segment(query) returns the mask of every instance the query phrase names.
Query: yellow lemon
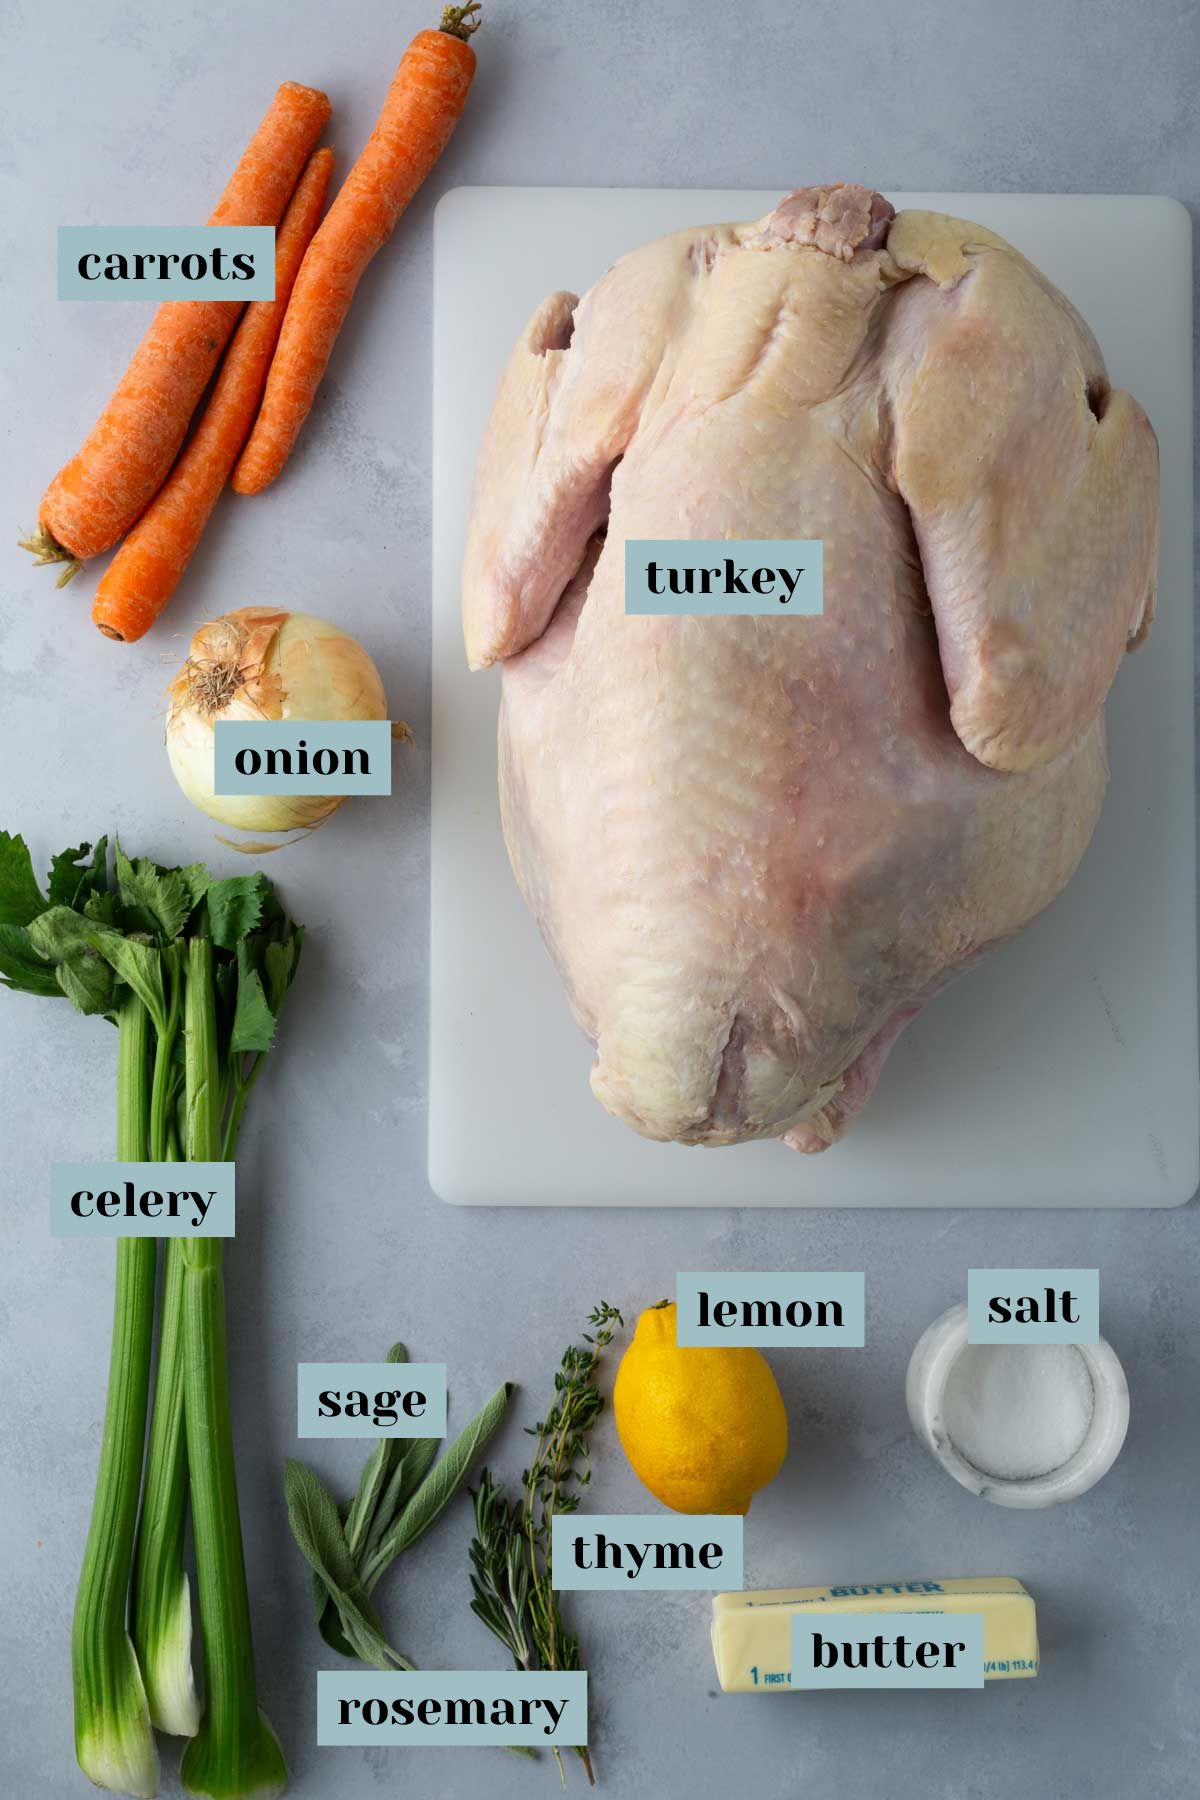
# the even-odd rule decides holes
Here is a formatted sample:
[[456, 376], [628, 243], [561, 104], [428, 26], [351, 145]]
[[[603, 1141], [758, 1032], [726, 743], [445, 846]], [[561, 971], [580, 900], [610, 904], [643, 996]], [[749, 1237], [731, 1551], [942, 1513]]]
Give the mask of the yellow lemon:
[[644, 1311], [618, 1369], [613, 1396], [614, 1415], [620, 1441], [635, 1473], [655, 1497], [668, 1507], [684, 1513], [746, 1513], [755, 1492], [776, 1477], [787, 1452], [787, 1421], [783, 1400], [768, 1363], [754, 1348], [676, 1346], [676, 1305], [664, 1303]]

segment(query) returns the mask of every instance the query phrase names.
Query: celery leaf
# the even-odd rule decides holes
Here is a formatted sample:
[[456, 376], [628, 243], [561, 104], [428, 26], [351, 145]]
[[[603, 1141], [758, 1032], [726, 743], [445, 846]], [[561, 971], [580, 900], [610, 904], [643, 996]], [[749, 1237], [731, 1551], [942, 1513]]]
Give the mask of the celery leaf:
[[59, 904], [75, 907], [91, 888], [91, 865], [80, 866], [84, 859], [91, 856], [93, 846], [85, 842], [77, 847], [64, 850], [52, 859], [48, 877], [48, 894], [51, 905]]
[[273, 1047], [276, 1025], [275, 1017], [268, 1003], [259, 975], [239, 949], [239, 966], [236, 1003], [230, 1042], [231, 1054], [266, 1053]]
[[26, 928], [6, 923], [0, 923], [0, 983], [12, 989], [46, 997], [61, 997], [61, 991], [53, 969], [34, 951]]
[[120, 896], [132, 923], [166, 942], [173, 941], [181, 932], [194, 904], [189, 886], [179, 869], [162, 869], [146, 858], [131, 863], [118, 844], [115, 850], [115, 866]]
[[41, 892], [35, 877], [29, 852], [22, 836], [0, 831], [0, 922], [20, 926], [27, 926], [46, 909], [47, 903]]
[[233, 950], [257, 926], [262, 916], [266, 884], [265, 876], [256, 874], [226, 878], [212, 883], [207, 890], [206, 897], [213, 941], [220, 949]]

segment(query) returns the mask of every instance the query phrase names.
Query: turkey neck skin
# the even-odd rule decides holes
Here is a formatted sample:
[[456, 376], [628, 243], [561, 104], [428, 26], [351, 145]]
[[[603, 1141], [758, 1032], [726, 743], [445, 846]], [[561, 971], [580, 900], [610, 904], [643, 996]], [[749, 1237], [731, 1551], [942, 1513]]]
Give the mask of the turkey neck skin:
[[[1051, 764], [1025, 775], [999, 774], [976, 761], [955, 737], [910, 516], [891, 483], [889, 429], [879, 357], [901, 275], [884, 247], [842, 261], [807, 245], [754, 243], [751, 226], [679, 236], [678, 257], [697, 270], [612, 481], [607, 540], [594, 543], [543, 636], [505, 662], [499, 748], [502, 819], [514, 869], [597, 1055], [592, 1086], [606, 1106], [648, 1137], [714, 1145], [783, 1135], [836, 1100], [847, 1070], [888, 1023], [1042, 908], [1068, 880], [1095, 826], [1106, 776], [1100, 719]], [[826, 548], [822, 618], [625, 617], [625, 539], [821, 538]]]

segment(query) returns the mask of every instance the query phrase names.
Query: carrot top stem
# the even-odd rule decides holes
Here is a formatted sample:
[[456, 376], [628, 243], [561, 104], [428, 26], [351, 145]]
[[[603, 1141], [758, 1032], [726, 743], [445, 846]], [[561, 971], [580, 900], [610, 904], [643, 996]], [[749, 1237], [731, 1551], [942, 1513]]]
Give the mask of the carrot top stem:
[[482, 22], [480, 18], [472, 16], [480, 12], [480, 0], [470, 0], [470, 4], [459, 6], [448, 5], [443, 8], [440, 30], [465, 42], [479, 27]]
[[60, 589], [66, 586], [82, 566], [82, 562], [60, 544], [44, 524], [39, 524], [34, 532], [18, 539], [18, 546], [33, 555], [36, 567], [62, 562], [67, 565], [58, 578], [55, 585]]

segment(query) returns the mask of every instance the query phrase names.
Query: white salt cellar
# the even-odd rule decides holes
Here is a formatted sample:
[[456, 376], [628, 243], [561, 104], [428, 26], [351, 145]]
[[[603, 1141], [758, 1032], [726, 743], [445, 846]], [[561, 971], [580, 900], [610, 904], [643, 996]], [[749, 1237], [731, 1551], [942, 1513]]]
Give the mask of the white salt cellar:
[[1094, 1345], [970, 1345], [967, 1341], [967, 1306], [959, 1303], [934, 1322], [918, 1342], [907, 1369], [906, 1398], [913, 1429], [944, 1468], [967, 1490], [996, 1504], [1025, 1509], [1047, 1507], [1084, 1493], [1110, 1469], [1122, 1446], [1128, 1425], [1129, 1397], [1124, 1372], [1110, 1345], [1102, 1338]]

